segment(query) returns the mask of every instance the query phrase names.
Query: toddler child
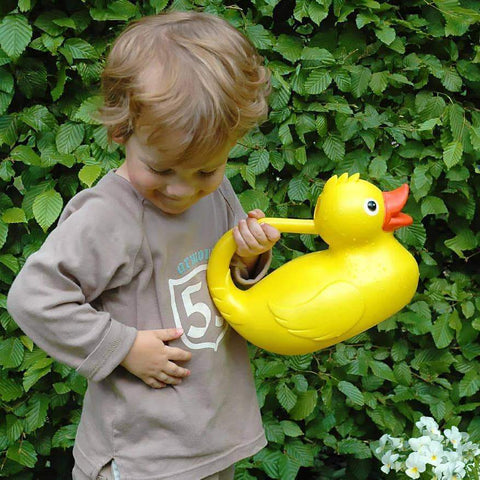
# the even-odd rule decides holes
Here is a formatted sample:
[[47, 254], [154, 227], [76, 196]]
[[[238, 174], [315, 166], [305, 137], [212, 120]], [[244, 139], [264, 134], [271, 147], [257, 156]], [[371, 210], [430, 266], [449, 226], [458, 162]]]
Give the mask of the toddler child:
[[112, 47], [102, 79], [105, 101], [101, 113], [111, 139], [125, 145], [125, 163], [108, 173], [93, 187], [82, 191], [69, 201], [56, 226], [38, 252], [31, 255], [12, 285], [7, 302], [9, 312], [22, 329], [51, 356], [72, 367], [89, 380], [73, 452], [75, 460], [73, 479], [164, 480], [232, 479], [234, 463], [259, 451], [266, 444], [245, 343], [222, 319], [211, 300], [206, 283], [206, 267], [211, 250], [222, 234], [233, 227], [237, 250], [231, 266], [235, 281], [247, 287], [261, 277], [268, 267], [271, 249], [280, 236], [274, 227], [257, 224], [263, 213], [257, 209], [245, 215], [224, 173], [229, 151], [239, 138], [266, 116], [269, 77], [251, 43], [227, 22], [214, 16], [193, 12], [172, 12], [135, 21], [121, 34]]

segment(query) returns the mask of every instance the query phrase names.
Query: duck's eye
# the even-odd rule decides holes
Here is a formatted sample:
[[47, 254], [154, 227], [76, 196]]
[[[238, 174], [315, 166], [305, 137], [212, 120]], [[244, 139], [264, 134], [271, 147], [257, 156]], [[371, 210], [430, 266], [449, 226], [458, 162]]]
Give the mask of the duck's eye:
[[364, 205], [364, 209], [368, 215], [374, 216], [378, 213], [379, 209], [378, 205], [376, 201], [372, 199], [367, 199]]

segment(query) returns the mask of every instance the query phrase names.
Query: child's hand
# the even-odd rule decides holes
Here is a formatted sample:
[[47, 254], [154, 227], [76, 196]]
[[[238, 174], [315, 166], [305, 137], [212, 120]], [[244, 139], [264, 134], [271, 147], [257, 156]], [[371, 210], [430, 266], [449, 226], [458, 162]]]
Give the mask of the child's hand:
[[250, 270], [251, 265], [255, 263], [258, 256], [270, 250], [280, 238], [280, 232], [275, 228], [267, 224], [259, 224], [257, 220], [266, 216], [260, 209], [258, 209], [248, 212], [248, 218], [239, 222], [238, 226], [234, 227], [233, 234], [237, 247], [236, 254]]
[[153, 388], [163, 388], [168, 384], [173, 385], [177, 385], [181, 383], [182, 379], [190, 374], [189, 370], [179, 366], [175, 362], [183, 362], [191, 359], [191, 353], [176, 347], [170, 347], [164, 343], [179, 338], [183, 332], [181, 329], [173, 329], [146, 330], [138, 331], [135, 341], [129, 352], [122, 362], [121, 365], [130, 372], [138, 377], [148, 385]]

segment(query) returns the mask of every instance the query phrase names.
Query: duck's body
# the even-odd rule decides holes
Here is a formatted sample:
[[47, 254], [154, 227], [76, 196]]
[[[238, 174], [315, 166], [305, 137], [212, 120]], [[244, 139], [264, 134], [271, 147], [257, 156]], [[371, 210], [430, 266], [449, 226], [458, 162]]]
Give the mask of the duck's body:
[[[232, 235], [228, 233], [219, 241], [212, 254], [207, 273], [210, 290], [217, 307], [228, 322], [238, 333], [255, 345], [275, 353], [293, 355], [316, 351], [349, 338], [369, 328], [394, 314], [409, 302], [416, 290], [418, 279], [418, 267], [414, 257], [393, 237], [393, 231], [381, 231], [370, 241], [341, 241], [326, 250], [305, 255], [287, 263], [270, 274], [248, 290], [242, 291], [235, 286], [225, 265], [235, 250], [235, 246]], [[276, 219], [265, 219], [269, 224], [276, 226]], [[322, 211], [317, 207], [316, 215], [322, 220]], [[279, 220], [278, 225], [280, 230], [286, 231]], [[313, 227], [297, 229], [306, 232]]]

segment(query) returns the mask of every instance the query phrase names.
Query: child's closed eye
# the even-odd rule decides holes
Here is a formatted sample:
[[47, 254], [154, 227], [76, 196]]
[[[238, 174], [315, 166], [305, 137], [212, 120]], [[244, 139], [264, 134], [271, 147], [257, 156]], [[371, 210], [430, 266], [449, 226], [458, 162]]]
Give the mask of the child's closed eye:
[[164, 176], [169, 175], [174, 173], [175, 172], [171, 169], [168, 169], [159, 171], [154, 169], [148, 166], [149, 170], [158, 175], [162, 175]]
[[216, 169], [212, 171], [200, 171], [198, 172], [201, 176], [206, 177], [212, 176], [216, 173], [217, 169]]

